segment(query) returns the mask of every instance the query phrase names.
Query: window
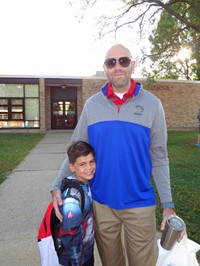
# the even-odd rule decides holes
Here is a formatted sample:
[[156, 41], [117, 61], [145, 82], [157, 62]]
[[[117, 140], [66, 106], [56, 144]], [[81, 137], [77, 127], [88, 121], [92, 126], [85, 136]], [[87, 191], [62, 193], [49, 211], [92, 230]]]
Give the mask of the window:
[[6, 99], [0, 99], [0, 120], [8, 120], [8, 100]]
[[24, 106], [23, 99], [9, 99], [10, 101], [10, 105], [11, 113], [10, 111], [11, 116], [10, 120], [24, 120], [24, 114], [23, 109], [24, 111], [23, 104]]
[[0, 128], [39, 128], [39, 88], [38, 84], [0, 84]]

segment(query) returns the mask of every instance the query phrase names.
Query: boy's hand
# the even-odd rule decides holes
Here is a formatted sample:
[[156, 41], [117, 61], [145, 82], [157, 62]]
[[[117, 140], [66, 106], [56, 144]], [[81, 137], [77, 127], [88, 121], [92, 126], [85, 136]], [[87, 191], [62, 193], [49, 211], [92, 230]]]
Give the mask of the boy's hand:
[[59, 190], [54, 190], [52, 191], [51, 192], [52, 196], [52, 200], [55, 211], [55, 213], [57, 217], [60, 221], [61, 223], [63, 218], [61, 212], [60, 214], [59, 206], [62, 206], [62, 204], [61, 191]]

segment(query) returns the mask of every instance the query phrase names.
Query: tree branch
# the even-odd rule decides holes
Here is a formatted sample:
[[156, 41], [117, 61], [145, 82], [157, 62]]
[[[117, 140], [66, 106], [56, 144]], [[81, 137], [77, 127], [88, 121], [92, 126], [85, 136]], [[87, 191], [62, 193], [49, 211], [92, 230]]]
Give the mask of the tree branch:
[[[173, 10], [170, 6], [171, 6], [176, 3], [181, 2], [188, 3], [190, 5], [192, 4], [187, 1], [181, 1], [173, 0], [166, 4], [158, 0], [144, 0], [143, 3], [145, 2], [148, 3], [154, 3], [158, 6], [162, 7], [165, 10], [170, 14], [175, 17], [182, 23], [184, 24], [188, 27], [193, 28], [196, 32], [200, 33], [200, 26], [193, 23], [187, 20], [186, 18], [182, 16], [178, 13]], [[198, 9], [198, 7], [195, 7], [193, 4], [193, 7]]]

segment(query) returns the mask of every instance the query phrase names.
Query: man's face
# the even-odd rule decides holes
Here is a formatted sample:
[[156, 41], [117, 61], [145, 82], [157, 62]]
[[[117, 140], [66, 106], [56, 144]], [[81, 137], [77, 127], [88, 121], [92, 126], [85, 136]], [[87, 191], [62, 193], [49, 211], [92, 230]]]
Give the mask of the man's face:
[[[111, 68], [104, 63], [103, 67], [108, 80], [108, 81], [112, 83], [114, 91], [123, 92], [126, 87], [126, 91], [129, 89], [130, 85], [130, 79], [133, 72], [134, 71], [135, 63], [134, 61], [130, 61], [130, 64], [127, 63], [127, 64], [123, 64], [125, 62], [122, 60], [126, 60], [126, 58], [131, 59], [131, 55], [129, 51], [120, 46], [118, 48], [118, 46], [110, 49], [106, 55], [105, 61], [107, 59], [118, 59], [112, 61], [116, 61], [116, 64]], [[123, 66], [126, 65], [128, 64], [129, 65], [127, 67], [123, 67]], [[121, 66], [119, 61], [123, 62], [122, 63], [122, 66]]]

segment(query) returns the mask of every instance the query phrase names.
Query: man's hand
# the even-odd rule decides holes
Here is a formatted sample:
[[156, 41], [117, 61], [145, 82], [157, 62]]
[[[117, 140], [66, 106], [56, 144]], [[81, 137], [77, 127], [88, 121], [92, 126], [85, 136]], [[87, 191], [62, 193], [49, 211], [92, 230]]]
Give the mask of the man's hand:
[[[170, 215], [176, 215], [174, 209], [170, 208], [164, 208], [163, 211], [163, 217], [160, 229], [162, 232], [165, 228], [166, 222], [167, 221], [167, 217]], [[185, 233], [185, 229], [178, 238], [177, 240], [179, 243], [182, 239]]]
[[52, 191], [51, 192], [52, 196], [52, 200], [55, 211], [55, 213], [57, 217], [60, 221], [61, 223], [63, 218], [61, 212], [60, 214], [59, 206], [62, 206], [62, 204], [61, 191], [59, 190], [54, 190]]

